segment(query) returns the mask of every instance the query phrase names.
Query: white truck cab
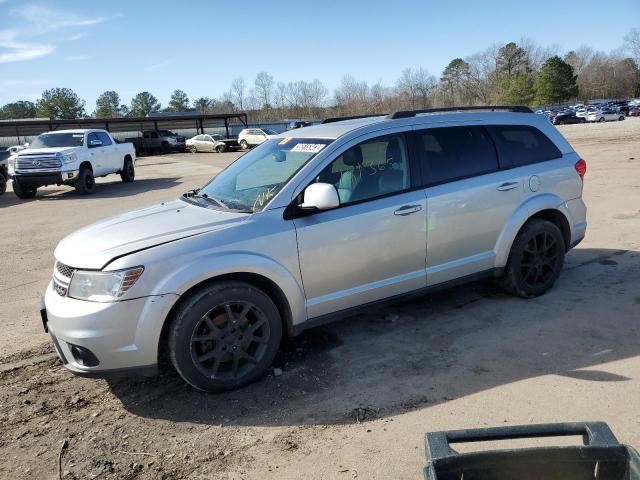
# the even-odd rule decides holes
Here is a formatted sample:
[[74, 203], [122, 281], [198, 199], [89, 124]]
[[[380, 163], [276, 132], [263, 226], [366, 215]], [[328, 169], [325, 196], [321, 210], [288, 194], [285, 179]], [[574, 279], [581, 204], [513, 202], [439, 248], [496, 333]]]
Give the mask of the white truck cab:
[[114, 173], [119, 173], [124, 182], [133, 182], [135, 177], [135, 149], [131, 143], [117, 144], [108, 131], [97, 129], [80, 129], [47, 132], [40, 135], [27, 147], [9, 160], [9, 174], [13, 182], [14, 193], [21, 198], [34, 198], [39, 187], [53, 184], [58, 185], [73, 185], [79, 194], [92, 194], [95, 188], [95, 177], [105, 176]]

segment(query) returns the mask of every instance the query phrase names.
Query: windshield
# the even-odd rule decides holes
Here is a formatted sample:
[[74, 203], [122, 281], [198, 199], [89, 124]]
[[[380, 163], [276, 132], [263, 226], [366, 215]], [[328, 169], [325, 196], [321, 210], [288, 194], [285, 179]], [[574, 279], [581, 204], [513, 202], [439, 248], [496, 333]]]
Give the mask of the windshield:
[[220, 173], [199, 191], [196, 196], [211, 200], [211, 204], [216, 203], [226, 208], [251, 212], [261, 211], [264, 207], [281, 189], [299, 169], [333, 140], [324, 139], [290, 138], [277, 138], [268, 140], [244, 155]]
[[40, 135], [30, 144], [30, 148], [34, 149], [37, 148], [62, 147], [73, 147], [82, 146], [84, 141], [84, 133], [46, 133]]
[[277, 132], [273, 131], [275, 130], [267, 129], [263, 129], [263, 133], [264, 132], [269, 135], [277, 135]]
[[160, 130], [158, 133], [162, 136], [174, 136], [177, 135], [173, 132], [166, 130]]

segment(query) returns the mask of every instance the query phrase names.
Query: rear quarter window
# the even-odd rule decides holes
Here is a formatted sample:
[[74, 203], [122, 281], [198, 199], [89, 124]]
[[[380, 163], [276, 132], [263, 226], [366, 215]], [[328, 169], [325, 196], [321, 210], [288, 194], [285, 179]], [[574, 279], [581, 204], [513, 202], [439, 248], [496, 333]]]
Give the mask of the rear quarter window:
[[554, 159], [559, 158], [563, 155], [553, 142], [543, 133], [538, 129], [534, 127], [526, 125], [498, 125], [488, 127], [495, 141], [502, 164], [510, 164], [516, 167], [542, 162]]

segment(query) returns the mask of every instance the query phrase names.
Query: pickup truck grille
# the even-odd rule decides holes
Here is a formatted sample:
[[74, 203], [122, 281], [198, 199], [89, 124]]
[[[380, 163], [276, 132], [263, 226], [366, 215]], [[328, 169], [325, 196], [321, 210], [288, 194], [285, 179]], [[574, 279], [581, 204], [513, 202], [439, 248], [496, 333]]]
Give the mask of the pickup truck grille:
[[49, 169], [58, 169], [63, 165], [60, 159], [56, 157], [48, 156], [25, 155], [16, 157], [16, 165], [15, 169], [21, 171]]
[[69, 278], [72, 276], [76, 269], [75, 269], [64, 264], [60, 262], [56, 261], [56, 270], [63, 276]]

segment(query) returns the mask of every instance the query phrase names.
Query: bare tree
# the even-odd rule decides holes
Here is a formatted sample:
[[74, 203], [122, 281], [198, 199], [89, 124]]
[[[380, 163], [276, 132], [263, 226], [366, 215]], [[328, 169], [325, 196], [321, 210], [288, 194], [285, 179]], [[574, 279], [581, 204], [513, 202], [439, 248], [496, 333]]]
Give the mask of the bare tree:
[[397, 85], [398, 93], [406, 98], [411, 108], [426, 108], [432, 104], [432, 97], [436, 90], [437, 84], [436, 78], [423, 68], [406, 68], [402, 73]]
[[245, 110], [246, 92], [246, 87], [245, 82], [243, 77], [237, 77], [232, 81], [230, 93], [231, 93], [231, 98], [236, 107], [241, 110]]
[[254, 84], [256, 98], [261, 108], [270, 108], [273, 100], [272, 100], [274, 84], [274, 80], [272, 76], [266, 72], [263, 71], [257, 74]]
[[636, 63], [636, 64], [640, 66], [640, 28], [633, 28], [624, 38], [624, 42], [623, 47], [631, 56]]

